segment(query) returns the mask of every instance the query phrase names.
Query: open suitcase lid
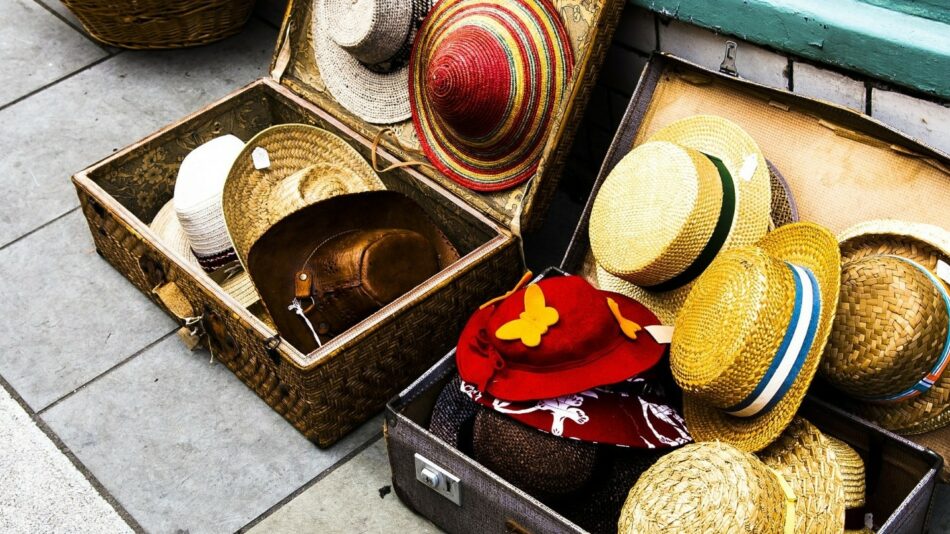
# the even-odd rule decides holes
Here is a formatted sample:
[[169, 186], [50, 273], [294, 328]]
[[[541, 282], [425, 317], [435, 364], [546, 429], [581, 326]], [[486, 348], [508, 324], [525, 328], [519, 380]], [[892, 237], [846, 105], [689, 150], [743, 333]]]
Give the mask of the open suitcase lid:
[[[756, 140], [768, 160], [774, 164], [788, 183], [797, 206], [800, 220], [820, 223], [837, 234], [859, 222], [877, 219], [898, 219], [947, 227], [946, 211], [950, 203], [950, 156], [923, 144], [873, 118], [844, 107], [761, 85], [726, 73], [712, 71], [671, 55], [660, 53], [653, 55], [645, 69], [602, 166], [591, 196], [561, 267], [576, 272], [591, 268], [588, 223], [593, 201], [603, 181], [616, 164], [634, 147], [642, 143], [657, 130], [677, 120], [699, 114], [719, 115], [737, 123]], [[738, 59], [740, 77], [742, 52], [739, 48]]]
[[[573, 44], [575, 66], [566, 97], [557, 111], [536, 174], [524, 184], [499, 192], [484, 193], [465, 188], [433, 169], [421, 166], [418, 170], [497, 222], [516, 231], [533, 228], [540, 222], [554, 191], [576, 127], [617, 24], [624, 2], [617, 0], [552, 0], [567, 28]], [[336, 102], [326, 87], [317, 66], [312, 38], [312, 7], [315, 0], [290, 0], [284, 17], [270, 71], [273, 78], [304, 98], [317, 104], [352, 129], [369, 139], [375, 139], [382, 129], [392, 128], [398, 144], [389, 135], [382, 137], [381, 146], [401, 160], [427, 161], [421, 149], [411, 120], [392, 125], [376, 125], [365, 122]]]

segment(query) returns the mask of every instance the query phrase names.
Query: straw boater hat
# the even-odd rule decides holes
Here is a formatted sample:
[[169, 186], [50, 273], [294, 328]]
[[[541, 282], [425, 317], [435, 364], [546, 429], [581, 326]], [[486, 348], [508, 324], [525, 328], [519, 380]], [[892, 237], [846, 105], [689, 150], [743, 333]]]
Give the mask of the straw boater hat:
[[[168, 201], [157, 214], [150, 225], [151, 230], [159, 237], [160, 241], [182, 260], [199, 268], [203, 276], [210, 278], [202, 269], [197, 257], [193, 254], [191, 244], [176, 215], [174, 201]], [[232, 296], [243, 306], [247, 308], [257, 302], [259, 298], [247, 273], [239, 269], [235, 274], [229, 277], [220, 284], [223, 290]]]
[[465, 186], [478, 191], [492, 191], [510, 188], [531, 178], [537, 169], [557, 108], [566, 96], [573, 69], [573, 52], [567, 32], [551, 0], [441, 0], [433, 9], [422, 25], [412, 51], [410, 94], [413, 121], [423, 149], [429, 160], [448, 177]]
[[822, 374], [833, 385], [860, 400], [854, 408], [859, 414], [891, 430], [906, 434], [922, 433], [950, 424], [950, 265], [950, 232], [932, 225], [894, 221], [874, 221], [860, 224], [844, 232], [840, 237], [843, 264], [841, 296], [830, 341], [822, 362]]
[[605, 289], [618, 290], [645, 304], [666, 322], [671, 323], [694, 281], [722, 251], [755, 243], [769, 230], [772, 197], [769, 168], [756, 142], [736, 124], [716, 116], [694, 116], [674, 123], [660, 130], [622, 159], [610, 173], [598, 192], [590, 215], [589, 232], [591, 249], [603, 276], [598, 275], [599, 285]]
[[188, 237], [192, 251], [204, 269], [209, 273], [237, 259], [228, 234], [222, 211], [221, 194], [229, 169], [244, 145], [242, 141], [233, 135], [225, 135], [206, 142], [188, 154], [181, 163], [174, 189], [174, 206], [182, 228]]
[[794, 528], [798, 514], [794, 503], [798, 497], [781, 474], [771, 469], [755, 456], [724, 443], [710, 442], [688, 445], [664, 456], [642, 475], [629, 492], [618, 523], [618, 534], [703, 532], [708, 533], [746, 532], [760, 534], [780, 534]]
[[408, 120], [411, 115], [408, 92], [409, 84], [408, 64], [413, 42], [418, 28], [432, 4], [432, 0], [316, 0], [314, 4], [313, 37], [317, 65], [328, 90], [342, 106], [369, 123], [386, 124]]
[[813, 223], [793, 223], [769, 233], [754, 246], [735, 249], [722, 253], [695, 283], [676, 321], [671, 347], [671, 366], [674, 378], [684, 392], [684, 414], [690, 434], [698, 441], [721, 440], [748, 452], [761, 450], [775, 440], [789, 424], [797, 411], [813, 378], [830, 331], [838, 299], [840, 282], [840, 255], [834, 235]]

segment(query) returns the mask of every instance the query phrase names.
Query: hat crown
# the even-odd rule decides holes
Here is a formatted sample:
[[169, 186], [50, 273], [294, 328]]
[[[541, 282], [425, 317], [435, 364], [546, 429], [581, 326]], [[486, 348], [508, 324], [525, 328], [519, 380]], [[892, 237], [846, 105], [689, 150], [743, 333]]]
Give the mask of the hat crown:
[[591, 216], [590, 234], [592, 250], [600, 265], [609, 272], [637, 285], [648, 287], [666, 282], [682, 272], [695, 261], [711, 238], [723, 208], [724, 189], [719, 172], [710, 158], [696, 150], [670, 142], [654, 142], [641, 144], [623, 158], [612, 171], [598, 193]]
[[381, 63], [393, 57], [403, 49], [412, 28], [413, 7], [418, 0], [323, 0], [322, 10], [323, 22], [330, 37], [335, 43], [363, 64], [370, 65]]
[[754, 532], [764, 534], [780, 534], [786, 519], [785, 495], [776, 476], [755, 456], [726, 444], [715, 442], [704, 442], [685, 446], [662, 457], [642, 475], [630, 491], [621, 513], [618, 534], [632, 534], [646, 532]]
[[942, 295], [932, 279], [910, 259], [894, 255], [871, 255], [846, 263], [842, 270], [841, 296], [831, 337], [822, 362], [823, 373], [835, 385], [846, 392], [860, 396], [886, 396], [899, 393], [912, 387], [930, 372], [945, 346], [950, 320]]
[[[462, 27], [446, 36], [433, 53], [425, 74], [425, 92], [438, 119], [467, 142], [474, 142], [496, 130], [507, 113], [512, 94], [511, 71], [507, 68], [508, 54], [488, 31], [478, 26], [471, 25]], [[480, 82], [489, 72], [494, 83], [486, 84]]]
[[695, 283], [677, 319], [671, 347], [671, 366], [675, 380], [684, 390], [706, 403], [721, 409], [732, 407], [748, 398], [763, 379], [778, 351], [792, 318], [796, 289], [795, 279], [788, 264], [755, 247], [745, 247], [724, 252]]

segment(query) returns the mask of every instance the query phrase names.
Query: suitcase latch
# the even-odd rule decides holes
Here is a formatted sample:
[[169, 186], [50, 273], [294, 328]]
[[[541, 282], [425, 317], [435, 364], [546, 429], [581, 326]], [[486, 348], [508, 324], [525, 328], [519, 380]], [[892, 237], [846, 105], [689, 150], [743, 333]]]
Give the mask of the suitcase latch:
[[719, 68], [720, 72], [736, 77], [738, 76], [737, 65], [736, 67], [737, 44], [732, 41], [727, 41], [724, 58]]
[[417, 453], [414, 456], [416, 479], [423, 484], [435, 491], [455, 504], [461, 506], [461, 486], [460, 479]]

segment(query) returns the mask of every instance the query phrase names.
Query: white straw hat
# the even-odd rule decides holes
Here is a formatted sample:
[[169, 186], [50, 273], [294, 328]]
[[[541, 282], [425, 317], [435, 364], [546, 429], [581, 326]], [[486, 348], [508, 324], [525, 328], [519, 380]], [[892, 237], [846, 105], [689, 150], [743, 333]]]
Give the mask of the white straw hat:
[[237, 259], [228, 234], [221, 205], [221, 197], [225, 181], [234, 161], [245, 145], [240, 139], [232, 135], [225, 135], [204, 143], [186, 156], [180, 167], [174, 190], [174, 207], [181, 225], [200, 264], [209, 273]]
[[418, 27], [431, 7], [433, 0], [316, 0], [314, 4], [313, 30], [314, 53], [323, 80], [331, 94], [342, 106], [369, 123], [386, 124], [404, 121], [411, 117], [408, 89], [409, 81], [408, 66], [413, 40]]

